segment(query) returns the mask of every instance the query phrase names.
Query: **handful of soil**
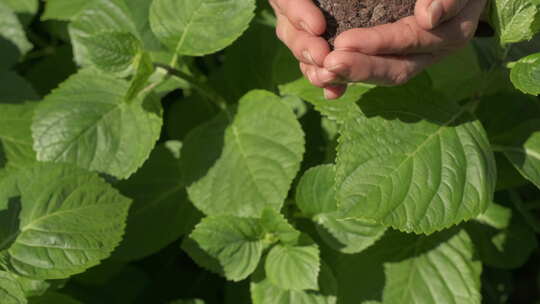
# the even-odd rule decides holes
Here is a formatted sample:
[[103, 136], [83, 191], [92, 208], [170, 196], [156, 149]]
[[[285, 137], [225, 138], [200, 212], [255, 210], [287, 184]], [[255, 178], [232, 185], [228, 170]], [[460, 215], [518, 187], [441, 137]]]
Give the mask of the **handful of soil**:
[[352, 28], [358, 28], [369, 27], [394, 22], [402, 18], [413, 15], [416, 0], [313, 0], [322, 10], [325, 16], [327, 23], [327, 29], [324, 35], [332, 47], [334, 39], [341, 33]]

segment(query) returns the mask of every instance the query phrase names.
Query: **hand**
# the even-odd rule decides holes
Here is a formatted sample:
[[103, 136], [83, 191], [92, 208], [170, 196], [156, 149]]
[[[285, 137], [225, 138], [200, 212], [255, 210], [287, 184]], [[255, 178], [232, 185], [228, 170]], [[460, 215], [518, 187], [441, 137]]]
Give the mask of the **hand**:
[[415, 15], [404, 18], [394, 23], [369, 28], [353, 29], [340, 34], [334, 41], [335, 50], [331, 52], [327, 42], [320, 36], [324, 31], [326, 26], [324, 16], [311, 0], [269, 0], [276, 13], [278, 23], [276, 31], [279, 38], [288, 46], [299, 61], [302, 72], [314, 85], [324, 88], [326, 98], [335, 99], [344, 94], [347, 82], [363, 82], [384, 85], [397, 85], [405, 83], [414, 76], [443, 57], [465, 46], [474, 35], [487, 0], [417, 0]]

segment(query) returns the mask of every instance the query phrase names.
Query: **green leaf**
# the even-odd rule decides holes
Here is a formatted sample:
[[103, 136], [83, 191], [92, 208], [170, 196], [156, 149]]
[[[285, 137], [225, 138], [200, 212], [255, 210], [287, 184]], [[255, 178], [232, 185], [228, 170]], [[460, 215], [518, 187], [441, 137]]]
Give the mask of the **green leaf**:
[[540, 188], [540, 119], [535, 119], [523, 123], [514, 128], [503, 136], [499, 137], [500, 142], [493, 145], [494, 151], [502, 152], [520, 173], [528, 180]]
[[495, 203], [492, 203], [485, 212], [476, 218], [476, 221], [489, 226], [501, 230], [509, 227], [512, 216], [512, 211], [511, 209]]
[[39, 5], [38, 0], [1, 0], [0, 2], [4, 3], [11, 8], [14, 12], [24, 14], [28, 14], [33, 15], [37, 12], [38, 8]]
[[435, 245], [436, 247], [426, 252], [421, 252], [434, 245], [421, 239], [413, 244], [414, 255], [398, 262], [386, 263], [384, 268], [387, 279], [383, 292], [383, 302], [388, 304], [399, 303], [457, 303], [464, 304], [481, 303], [480, 284], [481, 264], [473, 260], [474, 250], [471, 240], [466, 233], [463, 231], [447, 239], [444, 243]]
[[139, 40], [132, 34], [123, 32], [101, 32], [82, 38], [82, 39], [87, 49], [89, 57], [93, 64], [98, 68], [103, 71], [119, 75], [121, 77], [127, 76], [133, 71], [136, 57], [141, 51], [142, 46]]
[[150, 16], [150, 22], [152, 30], [161, 42], [177, 54], [183, 55], [198, 56], [210, 54], [220, 50], [231, 44], [235, 40], [245, 31], [254, 15], [255, 0], [224, 0], [220, 1], [210, 0], [201, 0], [197, 1], [187, 0], [154, 0], [151, 7]]
[[67, 295], [62, 294], [55, 292], [50, 292], [42, 296], [30, 298], [28, 303], [31, 304], [52, 304], [50, 303], [59, 304], [82, 304], [82, 303], [78, 301]]
[[[8, 270], [23, 276], [36, 279], [62, 279], [83, 271], [95, 265], [108, 256], [120, 241], [123, 234], [130, 200], [124, 197], [95, 175], [70, 166], [47, 164], [40, 164], [24, 170], [15, 175], [17, 188], [21, 191], [19, 200], [14, 203], [20, 204], [19, 225], [18, 231], [13, 231], [9, 238], [2, 240], [2, 244], [8, 244], [8, 248], [2, 252]], [[17, 196], [4, 196], [0, 198], [4, 210], [8, 201], [12, 202]]]
[[522, 266], [529, 258], [532, 253], [538, 246], [535, 233], [529, 228], [525, 220], [520, 216], [518, 212], [514, 212], [510, 209], [493, 203], [483, 216], [478, 219], [478, 222], [471, 222], [467, 224], [467, 230], [473, 241], [478, 255], [485, 264], [493, 267], [505, 269], [513, 269]]
[[403, 231], [428, 234], [446, 228], [477, 216], [485, 210], [492, 199], [496, 181], [496, 169], [493, 155], [486, 134], [479, 121], [463, 107], [445, 100], [431, 89], [429, 84], [422, 83], [421, 77], [404, 86], [392, 88], [376, 88], [364, 95], [357, 106], [361, 114], [346, 120], [340, 131], [336, 169], [337, 193], [340, 211], [348, 217], [372, 220]]
[[179, 142], [169, 142], [163, 145], [159, 145], [152, 153], [149, 159], [139, 171], [129, 179], [116, 185], [120, 192], [129, 197], [133, 198], [134, 202], [130, 210], [125, 235], [121, 245], [117, 248], [113, 257], [122, 260], [136, 260], [150, 255], [162, 249], [177, 239], [182, 235], [190, 232], [200, 218], [200, 214], [188, 201], [179, 163], [180, 151]]
[[383, 235], [386, 228], [371, 221], [351, 218], [347, 218], [337, 212], [337, 202], [335, 198], [336, 194], [334, 186], [335, 180], [335, 166], [331, 165], [322, 165], [310, 169], [303, 175], [297, 187], [296, 198], [296, 202], [303, 214], [310, 217], [315, 222], [318, 233], [326, 243], [336, 250], [346, 253], [354, 253], [359, 252], [370, 246]]
[[21, 286], [18, 282], [15, 276], [9, 273], [0, 270], [0, 299], [2, 300], [2, 304], [26, 304], [27, 302], [24, 292]]
[[330, 247], [343, 253], [351, 254], [360, 252], [372, 245], [385, 234], [386, 227], [372, 221], [362, 219], [348, 218], [337, 212], [333, 213], [319, 214], [314, 219], [318, 233], [321, 237]]
[[341, 122], [351, 115], [357, 114], [358, 112], [355, 102], [359, 100], [366, 92], [373, 88], [373, 86], [362, 84], [355, 84], [349, 85], [346, 94], [337, 100], [330, 102], [324, 97], [323, 90], [314, 86], [305, 78], [302, 78], [287, 84], [279, 86], [280, 94], [296, 96], [314, 105], [317, 110], [329, 118], [334, 121]]
[[393, 304], [412, 303], [446, 303], [481, 304], [480, 287], [481, 263], [474, 259], [474, 250], [472, 242], [464, 230], [452, 229], [426, 236], [420, 236], [389, 230], [386, 235], [373, 246], [359, 254], [353, 255], [338, 254], [330, 260], [337, 276], [340, 295], [340, 303], [347, 304], [363, 304], [376, 302]]
[[14, 104], [0, 103], [0, 140], [3, 146], [6, 157], [8, 161], [8, 166], [18, 168], [32, 164], [36, 161], [35, 153], [32, 148], [33, 141], [30, 128], [36, 103], [26, 103]]
[[494, 26], [497, 33], [502, 44], [515, 43], [526, 40], [530, 40], [540, 29], [540, 25], [537, 20], [540, 15], [540, 1], [536, 0], [494, 0], [491, 11], [491, 22]]
[[13, 65], [33, 47], [26, 37], [24, 30], [16, 15], [11, 8], [2, 2], [0, 2], [0, 51], [1, 49], [0, 58], [0, 71], [9, 68]]
[[296, 190], [296, 203], [304, 215], [311, 217], [313, 217], [319, 214], [330, 213], [337, 210], [336, 192], [334, 188], [335, 180], [335, 165], [320, 165], [322, 166], [313, 167], [306, 171], [300, 180]]
[[40, 296], [47, 292], [48, 289], [51, 288], [52, 283], [42, 280], [36, 280], [27, 278], [20, 276], [14, 275], [21, 286], [27, 298], [29, 297]]
[[280, 288], [272, 283], [265, 275], [263, 267], [259, 267], [253, 276], [251, 282], [251, 293], [253, 304], [295, 304], [299, 303], [308, 304], [337, 304], [338, 286], [330, 268], [325, 263], [321, 263], [321, 268], [318, 280], [319, 291], [311, 290], [306, 291], [292, 290], [288, 290]]
[[233, 281], [239, 281], [244, 279], [250, 275], [256, 268], [261, 258], [264, 245], [263, 241], [264, 233], [258, 219], [242, 218], [231, 216], [205, 217], [195, 228], [190, 237], [211, 257], [218, 261], [226, 278]]
[[162, 122], [162, 110], [159, 101], [153, 95], [141, 96], [129, 103], [123, 101], [129, 86], [126, 82], [93, 70], [82, 70], [70, 78], [38, 105], [32, 129], [34, 144], [38, 160], [54, 162], [71, 163], [86, 169], [110, 174], [119, 178], [127, 178], [139, 168], [148, 157], [160, 134]]
[[299, 240], [301, 233], [292, 226], [285, 218], [282, 214], [278, 212], [273, 209], [265, 209], [262, 214], [261, 220], [261, 224], [263, 228], [266, 232], [275, 236], [284, 244], [296, 244]]
[[34, 16], [38, 12], [39, 4], [39, 0], [0, 0], [2, 2], [11, 8], [19, 17], [19, 18], [24, 25], [28, 25]]
[[52, 19], [69, 21], [74, 19], [87, 7], [97, 0], [46, 0], [44, 15], [40, 18], [43, 20], [48, 20]]
[[447, 99], [454, 101], [460, 101], [473, 96], [477, 92], [483, 88], [479, 84], [483, 75], [479, 62], [477, 53], [470, 43], [468, 46], [450, 55], [428, 69], [427, 72], [432, 80], [434, 89], [444, 94]]
[[152, 75], [154, 71], [154, 66], [149, 55], [144, 52], [135, 58], [135, 72], [131, 80], [129, 89], [126, 96], [126, 100], [129, 101], [133, 100], [141, 93], [145, 93], [145, 87], [148, 81]]
[[526, 57], [519, 60], [514, 66], [511, 71], [511, 79], [516, 88], [527, 94], [536, 95], [540, 95], [540, 52]]
[[111, 32], [115, 32], [130, 33], [142, 42], [144, 50], [151, 51], [158, 51], [163, 50], [149, 29], [148, 19], [149, 7], [152, 0], [94, 0], [69, 25], [69, 31], [74, 49], [75, 61], [82, 65], [87, 65], [91, 63], [84, 38], [106, 31]]
[[320, 267], [319, 249], [314, 243], [313, 245], [303, 246], [277, 245], [273, 247], [266, 258], [265, 266], [266, 276], [273, 285], [285, 290], [319, 290], [318, 278]]
[[[290, 107], [273, 94], [263, 91], [252, 91], [240, 100], [237, 112], [232, 122], [227, 127], [222, 138], [214, 136], [202, 137], [206, 140], [214, 138], [217, 142], [212, 145], [218, 150], [210, 153], [221, 153], [218, 159], [204, 156], [204, 160], [215, 161], [210, 169], [198, 169], [204, 176], [188, 187], [189, 197], [197, 207], [207, 215], [217, 215], [228, 214], [247, 217], [259, 217], [264, 208], [280, 209], [286, 197], [293, 179], [297, 174], [304, 151], [304, 137], [302, 129]], [[193, 159], [200, 157], [201, 149], [192, 149], [185, 152], [188, 166], [194, 163]], [[202, 128], [213, 128], [203, 132], [211, 132], [219, 136], [222, 131], [208, 123]], [[189, 137], [185, 143], [186, 149], [191, 145]], [[197, 134], [193, 140], [200, 141], [201, 134]]]

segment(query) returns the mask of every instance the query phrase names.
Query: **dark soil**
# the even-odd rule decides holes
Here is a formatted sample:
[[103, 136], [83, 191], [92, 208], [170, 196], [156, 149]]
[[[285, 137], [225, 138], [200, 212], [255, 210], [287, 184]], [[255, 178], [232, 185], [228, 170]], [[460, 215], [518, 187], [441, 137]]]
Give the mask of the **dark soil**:
[[353, 28], [358, 28], [369, 27], [394, 22], [404, 17], [410, 16], [414, 14], [414, 7], [417, 0], [313, 0], [323, 11], [327, 21], [327, 30], [324, 36], [332, 46], [334, 40], [340, 33]]

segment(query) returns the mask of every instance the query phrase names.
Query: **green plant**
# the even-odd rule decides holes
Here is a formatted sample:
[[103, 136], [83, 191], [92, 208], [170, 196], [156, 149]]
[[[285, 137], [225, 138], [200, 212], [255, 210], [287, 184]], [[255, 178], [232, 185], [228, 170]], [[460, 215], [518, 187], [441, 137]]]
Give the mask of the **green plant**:
[[294, 59], [274, 37], [273, 18], [265, 1], [245, 0], [46, 0], [0, 0], [0, 303], [174, 303], [233, 303], [275, 304], [318, 303], [521, 303], [538, 301], [538, 246], [540, 193], [540, 87], [540, 3], [536, 0], [494, 0], [489, 11], [495, 38], [481, 38], [402, 87], [384, 88], [355, 83], [339, 101], [325, 101], [320, 91], [301, 78]]

